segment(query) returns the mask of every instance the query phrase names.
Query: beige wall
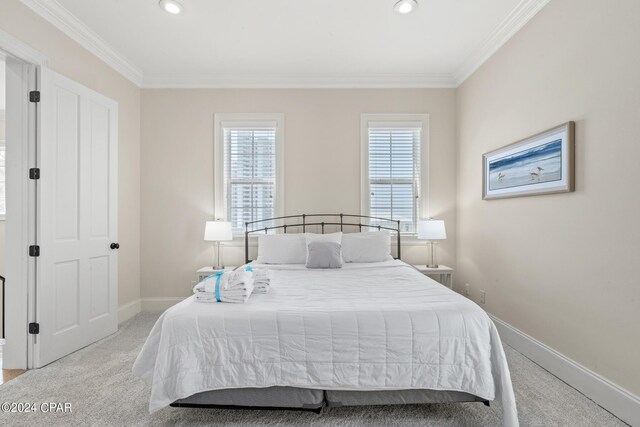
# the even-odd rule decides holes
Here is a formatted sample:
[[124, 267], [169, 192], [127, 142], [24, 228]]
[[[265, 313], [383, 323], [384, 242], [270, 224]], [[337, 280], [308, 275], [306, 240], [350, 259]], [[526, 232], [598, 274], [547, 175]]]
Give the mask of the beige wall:
[[119, 252], [119, 291], [118, 300], [120, 305], [138, 299], [140, 291], [140, 140], [140, 89], [93, 55], [16, 0], [1, 0], [0, 29], [38, 50], [49, 58], [51, 69], [81, 83], [119, 102], [119, 241], [121, 245]]
[[[488, 311], [578, 362], [640, 396], [640, 281], [635, 270], [640, 256], [640, 194], [638, 190], [640, 149], [640, 25], [640, 2], [633, 0], [554, 0], [460, 87], [457, 94], [458, 119], [458, 290], [466, 282], [471, 284], [473, 297], [477, 299], [480, 288], [486, 290]], [[487, 201], [481, 200], [481, 154], [569, 120], [576, 120], [576, 193]]]
[[[453, 89], [362, 90], [294, 90], [143, 90], [142, 97], [142, 232], [142, 297], [170, 297], [188, 295], [197, 269], [213, 263], [213, 245], [202, 240], [205, 221], [213, 218], [214, 201], [213, 180], [214, 113], [253, 112], [285, 113], [285, 210], [288, 214], [332, 211], [357, 214], [360, 210], [360, 113], [430, 113], [430, 144], [431, 216], [446, 219], [450, 238], [442, 244], [440, 255], [442, 263], [453, 263], [455, 252], [455, 93]], [[426, 251], [423, 245], [404, 247], [403, 260], [425, 263]], [[225, 249], [226, 264], [239, 263], [243, 258], [242, 248], [237, 246]]]

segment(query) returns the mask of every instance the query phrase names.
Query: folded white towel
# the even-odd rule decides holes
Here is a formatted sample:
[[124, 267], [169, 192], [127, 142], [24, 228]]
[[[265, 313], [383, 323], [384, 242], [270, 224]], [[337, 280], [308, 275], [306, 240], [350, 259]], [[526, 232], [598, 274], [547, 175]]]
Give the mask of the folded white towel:
[[268, 293], [270, 286], [271, 275], [270, 270], [266, 269], [254, 269], [254, 293]]
[[[232, 289], [245, 286], [252, 286], [254, 281], [251, 271], [237, 270], [235, 271], [226, 271], [220, 275], [220, 289]], [[193, 288], [193, 292], [215, 292], [215, 288], [218, 278], [218, 274], [207, 277]]]
[[[225, 290], [221, 290], [220, 295], [220, 301], [227, 303], [246, 303], [249, 298], [248, 294], [233, 296], [226, 294]], [[195, 296], [197, 302], [210, 303], [216, 303], [218, 302], [215, 294], [204, 292], [198, 292]]]
[[208, 277], [196, 285], [192, 290], [196, 295], [196, 300], [200, 302], [217, 302], [216, 291], [217, 286], [220, 301], [224, 302], [243, 303], [247, 301], [254, 289], [253, 280], [253, 274], [249, 271], [243, 270], [227, 271], [214, 275]]

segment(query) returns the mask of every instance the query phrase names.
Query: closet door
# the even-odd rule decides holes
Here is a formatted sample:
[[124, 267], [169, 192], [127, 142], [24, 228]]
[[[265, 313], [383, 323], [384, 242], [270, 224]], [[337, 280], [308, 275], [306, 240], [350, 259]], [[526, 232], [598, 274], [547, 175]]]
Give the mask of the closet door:
[[116, 102], [86, 87], [44, 68], [41, 73], [40, 130], [38, 145], [40, 176], [38, 181], [37, 236], [40, 254], [37, 258], [36, 285], [36, 320], [40, 327], [34, 343], [34, 366], [40, 367], [109, 335], [117, 331], [117, 155], [118, 114]]

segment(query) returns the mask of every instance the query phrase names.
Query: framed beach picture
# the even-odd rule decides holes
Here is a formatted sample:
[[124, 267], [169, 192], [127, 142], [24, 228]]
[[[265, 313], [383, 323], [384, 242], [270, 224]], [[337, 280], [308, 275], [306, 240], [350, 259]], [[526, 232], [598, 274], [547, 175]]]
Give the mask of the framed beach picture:
[[490, 152], [483, 155], [483, 199], [490, 199], [544, 194], [574, 191], [574, 122], [568, 122], [561, 125], [512, 144]]

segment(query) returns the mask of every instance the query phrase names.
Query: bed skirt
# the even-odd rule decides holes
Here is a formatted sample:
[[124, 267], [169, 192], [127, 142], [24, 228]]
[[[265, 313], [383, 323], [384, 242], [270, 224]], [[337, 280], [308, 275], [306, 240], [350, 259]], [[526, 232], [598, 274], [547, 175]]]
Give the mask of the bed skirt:
[[202, 392], [174, 402], [170, 406], [177, 407], [216, 407], [231, 408], [280, 409], [319, 410], [324, 407], [333, 407], [375, 405], [408, 404], [445, 403], [462, 402], [482, 402], [488, 405], [487, 401], [471, 394], [462, 392], [419, 389], [405, 390], [358, 391], [320, 390], [291, 387], [269, 387], [263, 388], [228, 389]]

